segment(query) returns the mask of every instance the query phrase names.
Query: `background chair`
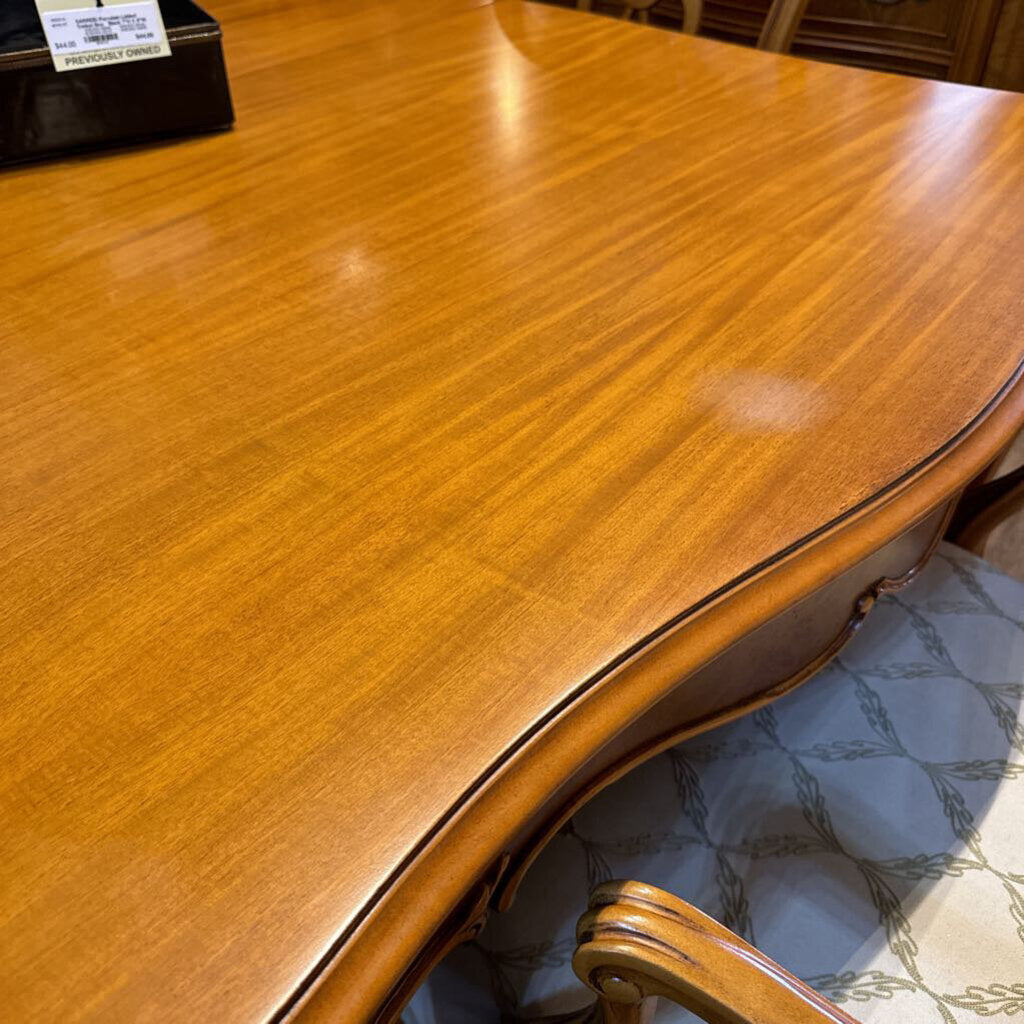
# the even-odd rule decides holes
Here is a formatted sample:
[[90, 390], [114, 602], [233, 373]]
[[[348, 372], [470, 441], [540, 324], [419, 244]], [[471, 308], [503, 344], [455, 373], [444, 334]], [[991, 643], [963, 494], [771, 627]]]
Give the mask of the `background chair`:
[[[757, 48], [776, 52], [788, 52], [809, 0], [774, 0], [769, 10], [757, 43]], [[695, 35], [699, 29], [704, 0], [684, 0], [682, 30]], [[622, 17], [629, 19], [635, 15], [640, 22], [649, 22], [649, 10], [656, 5], [657, 0], [621, 0]], [[592, 10], [592, 0], [576, 0], [579, 10]]]

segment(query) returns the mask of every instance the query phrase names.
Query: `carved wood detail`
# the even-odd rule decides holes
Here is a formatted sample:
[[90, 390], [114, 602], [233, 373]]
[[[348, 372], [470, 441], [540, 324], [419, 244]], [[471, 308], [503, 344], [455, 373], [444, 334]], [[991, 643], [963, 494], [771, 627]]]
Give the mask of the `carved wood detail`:
[[510, 859], [507, 852], [494, 861], [478, 882], [438, 929], [433, 938], [402, 974], [374, 1019], [374, 1024], [400, 1024], [400, 1014], [418, 986], [435, 966], [454, 948], [475, 938], [486, 924], [495, 888], [507, 868]]
[[639, 882], [612, 882], [599, 886], [592, 894], [588, 911], [581, 917], [577, 931], [579, 944], [572, 964], [579, 978], [599, 995], [607, 1024], [643, 1024], [652, 1010], [655, 997], [665, 998], [716, 1024], [859, 1024], [853, 1018], [717, 922], [671, 894]]
[[[418, 957], [406, 968], [374, 1019], [375, 1024], [400, 1024], [400, 1013], [417, 987], [448, 952], [461, 943], [474, 939], [485, 925], [490, 910], [506, 911], [512, 904], [524, 875], [539, 853], [580, 807], [636, 766], [678, 742], [746, 714], [780, 698], [807, 681], [838, 654], [864, 622], [881, 596], [903, 589], [919, 573], [946, 532], [957, 505], [955, 498], [923, 519], [871, 557], [877, 557], [918, 531], [924, 539], [913, 546], [915, 553], [904, 572], [878, 576], [855, 596], [839, 630], [811, 657], [777, 683], [756, 691], [750, 696], [698, 716], [680, 720], [629, 749], [572, 792], [517, 849], [498, 858], [440, 928]], [[565, 1016], [528, 1022], [538, 1024], [635, 1024], [634, 1011], [607, 1002], [603, 1007], [597, 1004]], [[815, 600], [832, 585], [842, 585], [842, 576], [806, 599]], [[662, 711], [657, 707], [651, 710], [651, 717], [658, 719]]]
[[956, 504], [952, 502], [944, 508], [936, 522], [933, 535], [921, 554], [905, 572], [894, 577], [882, 576], [869, 585], [855, 600], [847, 619], [825, 647], [799, 669], [776, 684], [700, 717], [676, 723], [625, 754], [597, 774], [558, 808], [512, 858], [511, 867], [499, 884], [494, 896], [494, 906], [498, 911], [510, 909], [523, 878], [537, 856], [577, 811], [602, 790], [643, 762], [681, 741], [748, 714], [784, 696], [810, 679], [836, 656], [859, 629], [881, 596], [901, 590], [914, 579], [931, 557], [945, 533]]

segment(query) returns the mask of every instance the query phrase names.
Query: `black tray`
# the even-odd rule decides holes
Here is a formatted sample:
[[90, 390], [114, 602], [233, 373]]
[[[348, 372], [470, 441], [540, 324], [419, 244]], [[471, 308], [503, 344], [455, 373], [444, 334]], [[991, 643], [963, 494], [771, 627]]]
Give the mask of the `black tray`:
[[229, 128], [234, 118], [217, 21], [190, 0], [159, 0], [172, 56], [128, 63], [96, 66], [59, 73], [54, 69], [34, 0], [0, 0], [0, 165], [164, 137]]

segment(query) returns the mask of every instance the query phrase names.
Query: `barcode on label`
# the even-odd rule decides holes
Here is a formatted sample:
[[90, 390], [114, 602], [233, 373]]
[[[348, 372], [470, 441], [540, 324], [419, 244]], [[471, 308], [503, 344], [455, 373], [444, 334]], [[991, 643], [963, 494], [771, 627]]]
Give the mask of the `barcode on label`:
[[[121, 63], [171, 55], [162, 20], [158, 0], [36, 0], [56, 72], [71, 71], [106, 64]], [[5, 8], [12, 0], [0, 0], [0, 23]]]

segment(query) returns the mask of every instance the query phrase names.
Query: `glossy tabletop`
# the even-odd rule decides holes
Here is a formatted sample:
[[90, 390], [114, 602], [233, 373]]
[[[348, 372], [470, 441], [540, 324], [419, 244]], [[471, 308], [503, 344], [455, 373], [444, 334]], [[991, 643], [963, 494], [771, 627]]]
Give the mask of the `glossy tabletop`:
[[[284, 1018], [326, 974], [350, 980], [331, 994], [333, 1020], [361, 1020], [481, 864], [447, 838], [480, 793], [507, 778], [554, 717], [565, 714], [622, 656], [888, 493], [955, 447], [1004, 403], [1023, 409], [1014, 382], [1024, 351], [1024, 97], [807, 63], [516, 0], [325, 0], [307, 3], [218, 0], [239, 124], [232, 133], [0, 174], [0, 998], [10, 1021], [250, 1022]], [[521, 783], [490, 826], [497, 837], [524, 819], [541, 782]], [[407, 879], [422, 858], [445, 859], [434, 904]], [[1004, 422], [976, 461], [1007, 439]]]

